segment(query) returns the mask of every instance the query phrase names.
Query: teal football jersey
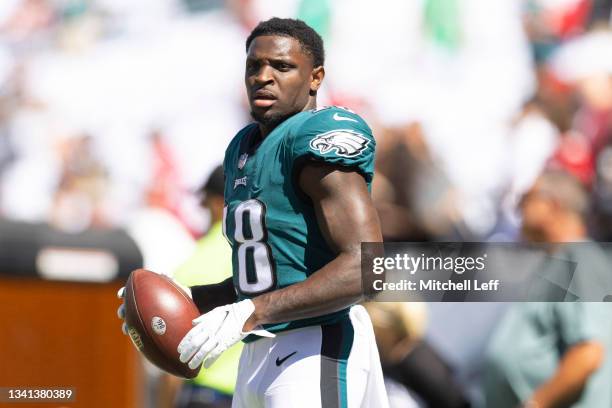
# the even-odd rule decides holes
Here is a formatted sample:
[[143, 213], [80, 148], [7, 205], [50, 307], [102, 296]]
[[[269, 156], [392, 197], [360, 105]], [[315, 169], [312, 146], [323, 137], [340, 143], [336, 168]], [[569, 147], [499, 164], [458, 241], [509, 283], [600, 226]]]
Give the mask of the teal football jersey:
[[[362, 118], [347, 109], [336, 107], [328, 107], [298, 113], [277, 126], [261, 143], [257, 124], [249, 124], [235, 136], [227, 149], [224, 162], [225, 188], [224, 232], [232, 248], [233, 280], [239, 299], [249, 298], [300, 282], [335, 258], [335, 254], [327, 244], [319, 228], [312, 204], [298, 186], [296, 177], [305, 162], [313, 160], [351, 168], [364, 176], [369, 190], [373, 179], [375, 143], [371, 130]], [[265, 329], [274, 332], [312, 325], [332, 323], [347, 313], [348, 309], [314, 318], [268, 325]]]

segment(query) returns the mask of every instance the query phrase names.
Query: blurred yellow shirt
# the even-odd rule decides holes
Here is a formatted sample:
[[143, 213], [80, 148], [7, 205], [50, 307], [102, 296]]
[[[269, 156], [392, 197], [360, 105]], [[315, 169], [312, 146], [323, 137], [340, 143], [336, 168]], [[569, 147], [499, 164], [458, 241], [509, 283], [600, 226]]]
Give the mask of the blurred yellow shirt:
[[[232, 276], [232, 259], [231, 248], [222, 233], [222, 223], [218, 222], [212, 226], [207, 235], [199, 240], [195, 251], [188, 260], [177, 269], [173, 276], [181, 284], [188, 286], [202, 285], [218, 283]], [[203, 368], [193, 382], [199, 385], [211, 388], [227, 394], [233, 394], [237, 376], [239, 358], [244, 344], [240, 342], [224, 352], [214, 364], [208, 369]]]

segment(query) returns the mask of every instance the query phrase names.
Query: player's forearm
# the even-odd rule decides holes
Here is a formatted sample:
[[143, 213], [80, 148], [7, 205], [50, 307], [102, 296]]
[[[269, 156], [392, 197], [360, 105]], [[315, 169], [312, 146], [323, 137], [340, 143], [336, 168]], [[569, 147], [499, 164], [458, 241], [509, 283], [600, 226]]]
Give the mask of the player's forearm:
[[217, 307], [236, 302], [237, 298], [231, 277], [217, 284], [194, 286], [190, 287], [193, 300], [201, 313], [205, 313]]
[[247, 322], [244, 329], [249, 330], [259, 325], [295, 320], [318, 316], [337, 311], [352, 305], [359, 301], [362, 295], [359, 253], [342, 253], [335, 259], [303, 281], [279, 290], [267, 293], [254, 298], [255, 312]]
[[589, 378], [598, 368], [603, 360], [603, 347], [598, 342], [592, 341], [588, 341], [574, 346], [568, 350], [561, 360], [558, 370], [550, 380], [540, 386], [534, 393], [530, 400], [537, 408], [555, 408], [568, 407], [575, 403], [579, 398]]

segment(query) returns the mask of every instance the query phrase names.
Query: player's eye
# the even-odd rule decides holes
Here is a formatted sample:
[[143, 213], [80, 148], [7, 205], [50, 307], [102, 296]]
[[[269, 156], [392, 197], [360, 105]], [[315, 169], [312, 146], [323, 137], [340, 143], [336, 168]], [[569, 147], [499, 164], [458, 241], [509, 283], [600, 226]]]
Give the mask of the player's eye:
[[289, 71], [292, 67], [290, 64], [289, 64], [281, 62], [275, 64], [275, 68], [283, 72]]
[[255, 61], [248, 61], [246, 65], [246, 69], [248, 73], [255, 73], [259, 68], [259, 63], [258, 63]]

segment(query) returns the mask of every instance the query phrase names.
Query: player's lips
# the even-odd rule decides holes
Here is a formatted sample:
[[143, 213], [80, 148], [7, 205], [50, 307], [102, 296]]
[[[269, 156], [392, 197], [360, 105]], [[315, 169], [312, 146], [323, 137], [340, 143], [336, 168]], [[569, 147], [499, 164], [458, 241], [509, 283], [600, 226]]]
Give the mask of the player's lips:
[[258, 90], [252, 94], [252, 100], [254, 105], [258, 107], [268, 107], [272, 105], [276, 102], [276, 96], [272, 92], [265, 90]]

